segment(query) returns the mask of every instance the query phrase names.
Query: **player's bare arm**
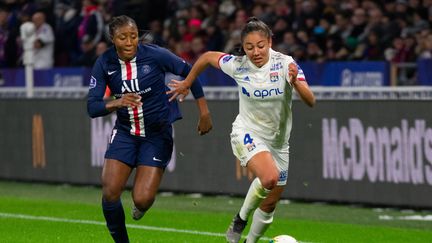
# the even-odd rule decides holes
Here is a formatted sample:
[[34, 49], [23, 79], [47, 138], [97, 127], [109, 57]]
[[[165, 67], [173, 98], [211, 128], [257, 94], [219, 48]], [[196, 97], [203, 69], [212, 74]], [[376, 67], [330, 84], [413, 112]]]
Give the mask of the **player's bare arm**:
[[308, 106], [313, 107], [315, 104], [315, 98], [313, 93], [306, 82], [304, 81], [300, 81], [297, 79], [298, 71], [297, 65], [293, 63], [289, 63], [289, 77], [291, 85], [292, 85], [301, 98]]
[[196, 100], [199, 110], [200, 115], [197, 128], [199, 135], [204, 135], [208, 133], [212, 128], [212, 121], [209, 109], [208, 108], [206, 100], [204, 97], [201, 97]]
[[107, 102], [106, 105], [107, 110], [112, 111], [114, 111], [120, 108], [125, 107], [135, 107], [142, 106], [141, 97], [141, 96], [135, 93], [126, 93], [128, 94], [124, 94], [120, 99], [117, 99]]
[[172, 95], [169, 100], [171, 101], [175, 99], [179, 96], [179, 101], [182, 102], [184, 97], [186, 97], [189, 93], [189, 89], [194, 81], [198, 76], [201, 73], [210, 65], [214, 67], [219, 68], [218, 63], [220, 57], [226, 53], [219, 52], [209, 51], [200, 56], [199, 58], [193, 66], [187, 77], [186, 77], [184, 81], [173, 80], [167, 85], [172, 89], [166, 93]]

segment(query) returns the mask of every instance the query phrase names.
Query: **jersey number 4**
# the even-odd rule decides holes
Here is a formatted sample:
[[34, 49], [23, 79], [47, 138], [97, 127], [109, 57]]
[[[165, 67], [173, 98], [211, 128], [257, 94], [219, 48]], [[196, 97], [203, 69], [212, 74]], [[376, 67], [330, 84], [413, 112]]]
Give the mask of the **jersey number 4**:
[[245, 146], [247, 144], [252, 144], [253, 143], [253, 139], [251, 137], [249, 133], [247, 133], [246, 135], [245, 133], [244, 142]]

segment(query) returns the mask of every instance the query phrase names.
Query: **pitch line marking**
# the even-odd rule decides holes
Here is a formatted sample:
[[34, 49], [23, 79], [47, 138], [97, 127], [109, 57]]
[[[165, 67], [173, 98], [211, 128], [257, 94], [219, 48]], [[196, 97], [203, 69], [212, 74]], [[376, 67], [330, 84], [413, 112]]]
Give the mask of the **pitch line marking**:
[[[90, 220], [86, 220], [72, 219], [62, 218], [43, 216], [35, 216], [31, 215], [19, 214], [6, 213], [0, 212], [0, 217], [7, 218], [11, 218], [31, 220], [35, 220], [55, 222], [72, 223], [80, 224], [99, 225], [105, 226], [106, 224], [105, 222]], [[225, 237], [225, 234], [219, 233], [201, 231], [170, 228], [164, 227], [148, 226], [132, 224], [126, 224], [127, 228], [145, 229], [143, 230], [161, 231], [168, 232], [181, 233], [197, 235], [201, 235], [219, 237]], [[260, 240], [268, 241], [271, 239], [263, 236]]]
[[380, 215], [379, 218], [381, 220], [403, 220], [420, 221], [432, 221], [432, 215], [423, 215], [425, 216], [420, 215], [402, 216], [394, 216], [384, 215]]

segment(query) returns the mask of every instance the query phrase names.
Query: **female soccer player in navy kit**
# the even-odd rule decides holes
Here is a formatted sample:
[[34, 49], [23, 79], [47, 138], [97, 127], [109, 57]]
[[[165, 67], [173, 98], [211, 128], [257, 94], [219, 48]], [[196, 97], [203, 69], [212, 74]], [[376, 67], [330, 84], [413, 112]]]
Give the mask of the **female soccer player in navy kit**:
[[206, 52], [197, 60], [189, 74], [183, 82], [173, 80], [171, 84], [173, 90], [168, 93], [173, 93], [172, 100], [179, 95], [188, 95], [188, 89], [197, 76], [209, 65], [220, 69], [234, 79], [238, 85], [240, 112], [233, 124], [231, 135], [231, 144], [234, 154], [241, 162], [241, 166], [247, 166], [256, 176], [249, 189], [239, 213], [234, 217], [226, 233], [226, 240], [231, 243], [238, 243], [249, 217], [253, 213], [251, 226], [245, 242], [250, 243], [257, 242], [272, 222], [275, 208], [287, 181], [289, 160], [288, 156], [289, 147], [288, 142], [292, 125], [292, 112], [291, 107], [293, 91], [294, 89], [308, 106], [314, 106], [316, 100], [307, 83], [303, 72], [291, 57], [272, 50], [271, 30], [265, 23], [253, 17], [249, 19], [241, 33], [242, 48], [246, 54], [239, 56], [234, 56], [219, 52]]
[[[120, 198], [122, 192], [133, 169], [136, 168], [136, 174], [133, 183], [132, 193], [134, 205], [131, 216], [135, 219], [140, 219], [153, 203], [165, 169], [170, 159], [173, 147], [172, 130], [172, 123], [176, 120], [181, 118], [177, 102], [170, 102], [167, 94], [168, 88], [165, 84], [164, 78], [166, 71], [184, 77], [190, 72], [190, 66], [182, 60], [167, 50], [153, 45], [145, 45], [139, 44], [138, 28], [134, 20], [126, 16], [119, 16], [113, 18], [109, 25], [109, 34], [114, 45], [98, 58], [93, 67], [89, 90], [87, 107], [89, 115], [93, 118], [106, 115], [116, 110], [117, 118], [105, 156], [105, 161], [102, 173], [102, 206], [108, 229], [115, 242], [129, 242], [125, 224], [125, 217]], [[206, 101], [203, 96], [202, 86], [197, 85], [194, 92], [200, 112], [198, 131], [201, 135], [206, 133], [212, 128], [212, 124]], [[107, 85], [115, 99], [110, 102], [103, 99]]]

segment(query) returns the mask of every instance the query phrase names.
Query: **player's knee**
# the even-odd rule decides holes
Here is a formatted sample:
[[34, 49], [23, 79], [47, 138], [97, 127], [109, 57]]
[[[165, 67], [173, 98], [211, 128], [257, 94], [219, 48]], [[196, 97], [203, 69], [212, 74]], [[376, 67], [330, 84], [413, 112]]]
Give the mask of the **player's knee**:
[[103, 198], [106, 202], [107, 201], [113, 202], [119, 200], [121, 195], [121, 190], [116, 190], [113, 188], [107, 187], [103, 187]]
[[141, 194], [137, 194], [133, 195], [133, 199], [135, 206], [141, 210], [147, 210], [151, 207], [155, 200], [155, 195], [153, 195], [148, 193], [145, 193]]
[[272, 173], [260, 179], [261, 181], [262, 186], [267, 189], [272, 190], [277, 184], [279, 176], [277, 173]]

